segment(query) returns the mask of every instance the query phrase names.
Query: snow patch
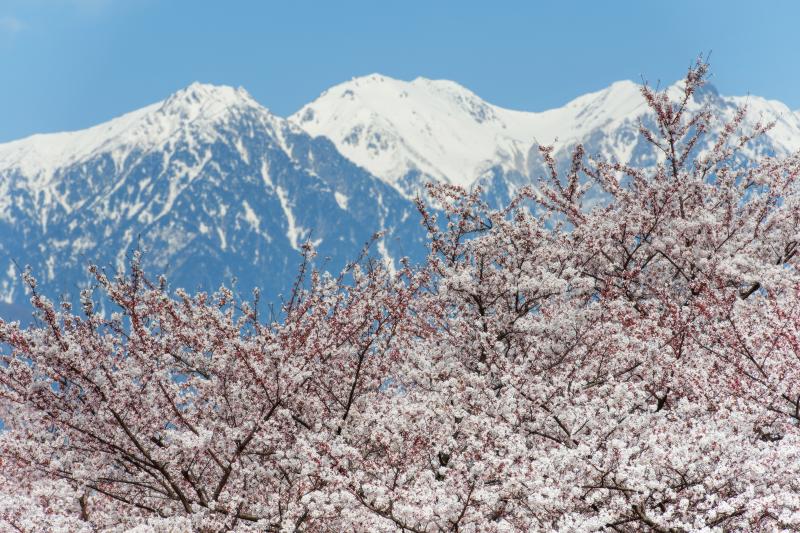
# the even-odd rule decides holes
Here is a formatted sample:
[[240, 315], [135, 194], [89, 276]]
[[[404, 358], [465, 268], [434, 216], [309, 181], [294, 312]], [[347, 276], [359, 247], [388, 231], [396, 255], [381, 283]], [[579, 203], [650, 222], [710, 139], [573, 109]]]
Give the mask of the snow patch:
[[220, 246], [223, 251], [227, 248], [227, 244], [225, 232], [221, 226], [217, 226], [216, 229], [217, 234], [220, 240]]
[[265, 157], [262, 162], [261, 169], [261, 174], [262, 180], [269, 191], [275, 188], [271, 180], [269, 173], [269, 164]]
[[246, 200], [244, 200], [243, 203], [244, 216], [245, 220], [250, 226], [253, 232], [258, 232], [260, 227], [260, 219], [252, 208]]
[[236, 138], [235, 144], [237, 151], [241, 157], [245, 164], [249, 165], [250, 161], [249, 154], [241, 139], [242, 138]]
[[301, 252], [300, 245], [306, 233], [305, 229], [297, 225], [294, 215], [291, 208], [292, 207], [286, 192], [282, 187], [278, 186], [275, 190], [282, 209], [286, 217], [287, 223], [287, 230], [286, 235], [293, 249]]
[[166, 215], [171, 209], [180, 193], [194, 181], [200, 174], [207, 163], [211, 162], [212, 154], [210, 150], [207, 149], [202, 159], [193, 167], [186, 169], [184, 175], [175, 177], [169, 181], [169, 187], [168, 196], [161, 211], [152, 221], [156, 221]]
[[347, 210], [348, 206], [349, 197], [337, 191], [333, 194], [337, 203], [342, 210]]

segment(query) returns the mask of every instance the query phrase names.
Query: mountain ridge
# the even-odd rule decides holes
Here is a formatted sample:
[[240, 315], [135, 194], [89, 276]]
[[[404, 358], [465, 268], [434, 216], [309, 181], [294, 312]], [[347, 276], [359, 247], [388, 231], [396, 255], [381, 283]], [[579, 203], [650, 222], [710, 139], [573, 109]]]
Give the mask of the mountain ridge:
[[[122, 115], [92, 127], [73, 131], [38, 134], [0, 144], [0, 169], [20, 168], [27, 175], [46, 175], [55, 168], [80, 161], [116, 139], [118, 145], [153, 144], [164, 141], [164, 130], [169, 131], [170, 123], [158, 123], [155, 117], [180, 115], [193, 119], [207, 119], [240, 108], [258, 109], [266, 117], [303, 130], [312, 135], [328, 137], [347, 158], [409, 196], [415, 196], [398, 184], [409, 171], [416, 170], [434, 180], [469, 187], [494, 163], [505, 163], [509, 168], [518, 169], [520, 157], [535, 143], [565, 145], [578, 141], [593, 130], [636, 116], [647, 108], [640, 94], [640, 85], [630, 80], [620, 80], [603, 89], [578, 96], [560, 107], [538, 111], [508, 109], [490, 103], [455, 81], [421, 77], [405, 81], [374, 73], [340, 83], [322, 92], [320, 96], [287, 117], [280, 117], [255, 100], [244, 88], [195, 82], [160, 101]], [[800, 110], [793, 111], [779, 101], [753, 96], [721, 96], [710, 84], [705, 91], [729, 105], [750, 105], [758, 113], [767, 113], [778, 121], [775, 137], [783, 141], [787, 151], [800, 150]], [[444, 111], [455, 120], [440, 120], [435, 132], [430, 123], [418, 121], [413, 124], [427, 130], [421, 140], [430, 141], [433, 133], [452, 137], [453, 143], [437, 146], [438, 158], [419, 148], [420, 141], [409, 140], [410, 124], [397, 124], [397, 114], [424, 115], [419, 108], [437, 102], [435, 96], [449, 100], [450, 107]], [[496, 123], [502, 132], [490, 129], [482, 133], [466, 131], [464, 116], [454, 117], [453, 109], [458, 109], [479, 124]], [[422, 93], [429, 101], [401, 107], [393, 105], [409, 96], [409, 90]], [[386, 119], [388, 104], [383, 109], [374, 102], [374, 98], [383, 98], [400, 111]], [[381, 159], [392, 141], [402, 156], [385, 161]], [[355, 105], [342, 105], [330, 100], [348, 98], [353, 101], [358, 93], [366, 93]], [[367, 116], [380, 127], [376, 131], [358, 117]], [[447, 159], [467, 161], [459, 163], [442, 162]], [[389, 88], [376, 94], [375, 87]], [[136, 126], [144, 132], [136, 138]], [[679, 81], [668, 89], [676, 91]], [[151, 124], [140, 124], [149, 117]], [[397, 94], [386, 97], [391, 90]]]
[[[0, 282], [0, 300], [10, 303], [25, 301], [16, 265], [30, 264], [50, 295], [75, 292], [74, 287], [87, 285], [86, 263], [99, 263], [119, 270], [134, 248], [144, 247], [147, 270], [154, 274], [166, 273], [177, 286], [207, 290], [235, 279], [244, 294], [258, 285], [272, 298], [286, 290], [300, 260], [300, 245], [308, 238], [316, 244], [323, 265], [335, 271], [343, 266], [377, 230], [390, 232], [377, 249], [382, 260], [390, 264], [419, 239], [408, 216], [414, 206], [381, 181], [344, 159], [326, 138], [313, 138], [283, 118], [276, 117], [241, 90], [194, 84], [167, 99], [108, 123], [73, 134], [35, 137], [0, 149], [0, 188], [6, 201], [0, 204], [0, 264], [7, 261]], [[333, 215], [336, 225], [325, 220]]]
[[[554, 144], [557, 149], [579, 143], [599, 130], [609, 131], [628, 121], [635, 122], [647, 115], [648, 109], [640, 92], [640, 85], [628, 80], [618, 81], [603, 89], [577, 97], [560, 107], [537, 112], [506, 109], [487, 102], [454, 82], [421, 78], [408, 82], [377, 75], [369, 75], [335, 85], [288, 118], [313, 135], [328, 136], [346, 157], [396, 186], [410, 197], [419, 192], [419, 183], [403, 183], [408, 174], [417, 171], [427, 178], [468, 187], [480, 181], [492, 167], [500, 166], [505, 173], [527, 173], [536, 154], [529, 151], [533, 145]], [[755, 97], [722, 97], [713, 86], [709, 85], [697, 96], [724, 110], [736, 105], [750, 104], [752, 116], [766, 115], [779, 121], [770, 134], [785, 154], [800, 148], [800, 117], [781, 102]], [[600, 155], [621, 160], [629, 156], [622, 150], [608, 150]], [[441, 86], [449, 87], [453, 98], [443, 102]], [[460, 116], [453, 118], [459, 110], [459, 98], [470, 103]], [[676, 82], [666, 89], [674, 95], [680, 91], [681, 82]], [[445, 145], [440, 140], [449, 130], [452, 145]], [[414, 92], [418, 93], [417, 98], [407, 98]]]
[[[291, 286], [303, 241], [312, 240], [319, 250], [319, 266], [334, 272], [356, 256], [375, 231], [389, 232], [375, 245], [374, 254], [391, 268], [405, 255], [417, 261], [425, 254], [424, 233], [416, 217], [414, 201], [429, 180], [482, 188], [489, 205], [502, 206], [521, 187], [534, 184], [546, 172], [537, 146], [554, 142], [558, 167], [566, 167], [574, 144], [583, 143], [588, 154], [644, 166], [657, 162], [659, 155], [639, 136], [639, 123], [651, 120], [637, 84], [626, 80], [574, 99], [559, 108], [537, 112], [511, 110], [490, 104], [454, 81], [419, 78], [407, 82], [376, 74], [337, 84], [289, 117], [277, 117], [242, 88], [194, 83], [153, 104], [84, 130], [36, 135], [0, 145], [0, 301], [16, 305], [26, 301], [16, 264], [29, 264], [53, 294], [75, 293], [75, 287], [88, 284], [84, 263], [93, 262], [120, 269], [133, 249], [143, 245], [149, 272], [166, 274], [178, 286], [207, 290], [236, 278], [243, 293], [258, 285], [274, 298]], [[778, 118], [775, 128], [746, 152], [744, 156], [783, 155], [800, 148], [800, 115], [779, 102], [756, 97], [722, 97], [713, 86], [706, 86], [689, 105], [707, 105], [724, 117], [730, 117], [737, 105], [750, 104], [752, 120]], [[589, 195], [588, 205], [603, 200], [598, 194]]]

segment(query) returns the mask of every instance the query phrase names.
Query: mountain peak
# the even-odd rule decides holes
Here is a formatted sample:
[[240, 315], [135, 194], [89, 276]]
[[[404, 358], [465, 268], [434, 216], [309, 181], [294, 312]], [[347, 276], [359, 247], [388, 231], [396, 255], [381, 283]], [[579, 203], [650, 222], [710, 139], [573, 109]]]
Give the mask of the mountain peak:
[[83, 160], [100, 150], [116, 153], [121, 158], [132, 149], [158, 145], [177, 132], [189, 127], [211, 131], [207, 126], [229, 117], [231, 113], [252, 110], [267, 115], [268, 111], [255, 101], [246, 90], [223, 85], [215, 85], [196, 82], [175, 92], [164, 100], [112, 119], [106, 122], [83, 130], [35, 135], [27, 138], [0, 145], [0, 166], [7, 168], [19, 168], [25, 175], [49, 177], [54, 169]]
[[632, 103], [638, 106], [639, 104], [644, 102], [641, 96], [641, 86], [633, 81], [627, 80], [620, 80], [614, 82], [610, 85], [598, 91], [587, 93], [580, 96], [567, 103], [566, 107], [578, 108], [579, 107], [600, 107], [607, 108], [609, 105], [614, 107], [628, 103]]
[[383, 86], [390, 88], [399, 84], [408, 83], [379, 73], [373, 73], [360, 76], [355, 76], [348, 80], [333, 86], [321, 93], [324, 95], [340, 89], [345, 91], [350, 90], [366, 89], [375, 88]]
[[439, 180], [465, 184], [471, 180], [475, 166], [492, 157], [497, 130], [504, 127], [498, 120], [496, 109], [459, 84], [450, 81], [419, 78], [407, 82], [379, 74], [371, 74], [344, 82], [322, 93], [318, 99], [299, 110], [290, 120], [313, 135], [321, 135], [332, 139], [342, 153], [374, 174], [394, 184], [410, 172], [418, 171]]
[[433, 79], [425, 77], [417, 77], [411, 82], [413, 85], [431, 88], [435, 90], [442, 91], [462, 93], [466, 93], [477, 98], [480, 98], [469, 89], [455, 81], [444, 79]]
[[200, 82], [196, 81], [172, 94], [166, 101], [175, 100], [181, 100], [198, 103], [211, 100], [216, 101], [224, 101], [233, 104], [244, 102], [254, 102], [249, 93], [242, 87], [235, 87], [227, 85], [219, 85]]
[[[583, 132], [627, 115], [643, 103], [638, 85], [629, 81], [618, 82], [600, 91], [580, 97], [564, 108], [539, 113], [511, 110], [490, 104], [457, 82], [419, 77], [411, 81], [396, 80], [379, 74], [373, 74], [334, 86], [289, 119], [311, 134], [329, 137], [344, 155], [390, 183], [401, 187], [410, 175], [420, 174], [429, 179], [469, 186], [498, 164], [513, 171], [525, 172], [527, 152], [537, 142], [552, 143], [557, 139], [568, 140], [579, 136]], [[415, 194], [410, 188], [405, 194]]]
[[441, 79], [432, 79], [424, 77], [418, 77], [410, 81], [403, 80], [377, 73], [354, 77], [349, 80], [332, 87], [321, 94], [319, 98], [337, 96], [344, 100], [359, 101], [367, 105], [384, 101], [388, 99], [405, 99], [411, 96], [417, 99], [424, 98], [445, 98], [468, 99], [483, 102], [480, 98], [467, 88], [453, 81]]
[[236, 88], [224, 85], [217, 85], [194, 82], [186, 87], [175, 92], [162, 102], [160, 109], [164, 114], [171, 114], [175, 113], [186, 118], [195, 118], [200, 115], [207, 115], [221, 112], [227, 109], [236, 108], [261, 107], [243, 87]]
[[394, 82], [401, 81], [377, 72], [362, 76], [355, 76], [350, 80], [357, 83], [375, 83]]
[[639, 94], [641, 89], [641, 85], [637, 83], [630, 80], [625, 79], [614, 82], [605, 90], [612, 93], [624, 93], [629, 95], [633, 93]]
[[[371, 74], [334, 86], [289, 119], [310, 134], [328, 137], [345, 156], [409, 195], [415, 194], [413, 181], [438, 180], [468, 187], [497, 169], [522, 175], [529, 171], [530, 148], [541, 143], [568, 146], [591, 139], [608, 138], [607, 156], [621, 160], [629, 158], [628, 137], [638, 132], [637, 120], [650, 112], [641, 92], [641, 85], [631, 80], [619, 80], [597, 91], [579, 96], [562, 107], [538, 112], [509, 110], [489, 103], [456, 82], [419, 77], [409, 81], [398, 80], [379, 74]], [[705, 85], [695, 93], [691, 106], [711, 105], [726, 113], [735, 105], [747, 104], [756, 115], [785, 117], [771, 134], [782, 150], [789, 150], [800, 142], [797, 133], [797, 114], [775, 103], [755, 98], [741, 99], [721, 96], [713, 85]], [[668, 91], [673, 99], [681, 97], [682, 81], [672, 85], [657, 87]], [[613, 132], [623, 132], [618, 139], [613, 137]]]

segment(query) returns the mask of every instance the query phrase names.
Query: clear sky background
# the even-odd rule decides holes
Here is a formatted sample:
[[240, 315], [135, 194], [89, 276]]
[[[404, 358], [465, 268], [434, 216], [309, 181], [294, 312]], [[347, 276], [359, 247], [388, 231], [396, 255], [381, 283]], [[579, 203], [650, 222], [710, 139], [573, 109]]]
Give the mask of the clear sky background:
[[428, 1], [176, 0], [0, 0], [0, 142], [36, 133], [84, 128], [159, 100], [194, 81], [243, 86], [261, 103], [280, 115], [289, 115], [328, 87], [352, 77], [377, 72], [406, 80], [421, 76], [456, 80], [492, 103], [510, 108], [537, 111], [559, 106], [578, 95], [600, 89], [619, 79], [674, 82], [698, 54], [711, 52], [714, 85], [724, 94], [753, 94], [781, 100], [794, 109], [800, 108], [800, 1], [681, 1], [522, 1], [516, 2]]

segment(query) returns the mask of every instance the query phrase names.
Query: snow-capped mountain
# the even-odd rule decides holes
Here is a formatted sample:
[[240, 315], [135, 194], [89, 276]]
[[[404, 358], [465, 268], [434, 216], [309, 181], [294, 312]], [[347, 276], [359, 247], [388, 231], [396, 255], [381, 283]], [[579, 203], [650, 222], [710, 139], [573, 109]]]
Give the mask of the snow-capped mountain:
[[[538, 144], [554, 144], [558, 161], [566, 166], [572, 146], [582, 142], [590, 155], [647, 165], [658, 157], [639, 135], [638, 122], [651, 120], [636, 83], [624, 81], [575, 99], [561, 108], [540, 112], [513, 111], [492, 105], [454, 82], [419, 78], [409, 82], [373, 74], [337, 85], [287, 119], [271, 114], [244, 90], [196, 83], [155, 104], [83, 131], [40, 135], [0, 145], [0, 301], [14, 305], [15, 315], [26, 301], [17, 265], [30, 264], [48, 294], [72, 293], [87, 280], [86, 265], [91, 262], [118, 268], [137, 245], [145, 250], [146, 267], [152, 274], [166, 273], [174, 287], [212, 289], [235, 278], [241, 293], [260, 285], [271, 300], [290, 286], [300, 259], [299, 247], [307, 238], [317, 244], [319, 263], [334, 272], [355, 256], [375, 231], [390, 230], [373, 252], [391, 265], [404, 255], [419, 260], [424, 252], [423, 233], [412, 200], [430, 179], [470, 187], [481, 185], [490, 203], [503, 204], [518, 187], [533, 183], [543, 172]], [[765, 154], [783, 155], [800, 149], [800, 115], [778, 102], [755, 97], [724, 97], [709, 86], [696, 96], [692, 106], [709, 105], [714, 111], [730, 117], [737, 105], [748, 104], [748, 121], [777, 120], [776, 126], [746, 154], [749, 158]]]
[[335, 271], [351, 259], [376, 230], [392, 229], [375, 250], [388, 262], [405, 255], [419, 257], [421, 229], [411, 214], [415, 207], [391, 187], [345, 159], [326, 138], [314, 138], [256, 103], [244, 90], [194, 84], [163, 101], [85, 131], [35, 136], [0, 146], [0, 259], [4, 275], [0, 281], [0, 301], [25, 302], [16, 265], [30, 264], [49, 294], [70, 293], [86, 278], [86, 266], [90, 261], [119, 268], [133, 249], [140, 245], [151, 273], [166, 272], [174, 287], [213, 289], [235, 278], [242, 293], [260, 285], [272, 299], [288, 287], [300, 260], [299, 247], [307, 238], [316, 244], [320, 263]]
[[289, 118], [310, 133], [330, 138], [344, 155], [376, 175], [403, 189], [411, 185], [410, 176], [416, 174], [468, 188], [494, 166], [499, 165], [508, 170], [526, 171], [529, 147], [538, 142], [550, 143], [557, 139], [570, 139], [602, 126], [619, 116], [629, 116], [644, 104], [638, 93], [638, 87], [630, 82], [618, 82], [603, 92], [585, 96], [560, 109], [538, 113], [508, 110], [489, 104], [467, 89], [451, 81], [420, 78], [407, 82], [375, 74], [345, 82], [326, 91], [316, 100]]
[[[346, 157], [394, 186], [407, 196], [417, 195], [423, 182], [434, 180], [469, 187], [479, 182], [503, 200], [506, 194], [495, 189], [528, 183], [541, 171], [538, 144], [552, 145], [564, 155], [577, 143], [584, 143], [589, 154], [622, 161], [653, 156], [639, 139], [638, 120], [646, 120], [649, 112], [640, 92], [640, 86], [630, 81], [619, 81], [605, 89], [576, 98], [563, 107], [541, 112], [514, 111], [489, 104], [467, 89], [451, 81], [419, 78], [409, 82], [374, 74], [349, 81], [332, 87], [291, 116], [290, 120], [312, 134], [329, 137]], [[706, 103], [729, 116], [737, 105], [748, 104], [750, 120], [778, 120], [776, 127], [769, 133], [769, 150], [782, 154], [800, 149], [800, 116], [781, 103], [756, 97], [722, 97], [710, 85], [695, 98], [694, 106]], [[677, 83], [668, 90], [680, 91]]]

